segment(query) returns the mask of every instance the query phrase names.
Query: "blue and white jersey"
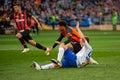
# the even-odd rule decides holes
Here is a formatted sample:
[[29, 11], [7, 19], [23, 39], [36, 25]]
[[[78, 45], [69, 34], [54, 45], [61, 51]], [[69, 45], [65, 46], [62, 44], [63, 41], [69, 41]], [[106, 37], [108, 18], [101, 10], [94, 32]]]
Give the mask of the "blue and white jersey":
[[92, 47], [87, 43], [89, 42], [85, 41], [84, 45], [80, 51], [76, 54], [74, 54], [74, 53], [71, 49], [67, 48], [69, 49], [65, 50], [64, 55], [64, 59], [61, 61], [62, 65], [63, 68], [74, 67], [79, 67], [83, 64], [88, 60], [89, 60], [90, 57], [92, 53]]
[[92, 53], [92, 48], [86, 40], [84, 44], [84, 45], [80, 51], [76, 54], [77, 58], [76, 62], [78, 67], [79, 67], [83, 64], [88, 60], [89, 60]]

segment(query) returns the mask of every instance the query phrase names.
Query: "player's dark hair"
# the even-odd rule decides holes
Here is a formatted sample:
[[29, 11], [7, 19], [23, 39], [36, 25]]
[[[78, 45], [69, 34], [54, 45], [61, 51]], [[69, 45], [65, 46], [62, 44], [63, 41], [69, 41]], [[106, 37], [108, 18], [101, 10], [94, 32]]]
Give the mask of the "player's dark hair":
[[85, 36], [85, 38], [89, 44], [89, 37], [87, 36]]
[[12, 6], [21, 6], [21, 4], [17, 3], [16, 3]]
[[62, 20], [63, 21], [59, 21], [58, 25], [62, 26], [67, 27], [67, 26], [66, 22]]

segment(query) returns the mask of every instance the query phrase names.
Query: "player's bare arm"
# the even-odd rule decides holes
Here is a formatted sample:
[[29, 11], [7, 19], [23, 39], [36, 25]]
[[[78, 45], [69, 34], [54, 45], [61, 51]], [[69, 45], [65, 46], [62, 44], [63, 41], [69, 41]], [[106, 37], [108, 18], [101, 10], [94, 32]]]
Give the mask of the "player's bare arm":
[[46, 53], [50, 53], [55, 47], [61, 43], [61, 41], [64, 37], [61, 33], [59, 37], [60, 38], [58, 38], [50, 49], [46, 51]]
[[77, 21], [76, 24], [76, 28], [79, 33], [81, 36], [80, 43], [82, 47], [84, 44], [85, 37], [84, 36], [79, 27], [79, 21]]
[[42, 29], [42, 28], [38, 20], [33, 16], [32, 17], [37, 24], [38, 24], [38, 27], [41, 31]]

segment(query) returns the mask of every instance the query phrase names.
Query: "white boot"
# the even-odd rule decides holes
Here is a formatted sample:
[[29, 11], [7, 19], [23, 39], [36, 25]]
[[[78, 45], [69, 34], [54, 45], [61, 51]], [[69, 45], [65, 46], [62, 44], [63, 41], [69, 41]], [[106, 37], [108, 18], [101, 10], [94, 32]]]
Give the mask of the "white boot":
[[27, 52], [31, 49], [27, 48], [23, 48], [25, 49], [21, 52], [23, 53]]
[[37, 70], [41, 70], [41, 66], [36, 62], [34, 61], [32, 64], [33, 67]]
[[98, 62], [91, 57], [90, 58], [90, 63], [93, 64], [100, 64]]

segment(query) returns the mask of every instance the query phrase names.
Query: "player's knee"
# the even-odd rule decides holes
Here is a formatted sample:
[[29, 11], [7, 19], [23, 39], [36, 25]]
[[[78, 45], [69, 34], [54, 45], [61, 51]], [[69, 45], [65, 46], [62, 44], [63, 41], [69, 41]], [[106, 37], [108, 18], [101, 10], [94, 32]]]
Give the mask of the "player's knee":
[[17, 35], [16, 33], [16, 38], [21, 38], [22, 36], [19, 32]]
[[64, 50], [68, 49], [67, 48], [67, 46], [66, 45], [62, 45], [58, 47], [65, 49]]
[[61, 44], [58, 46], [64, 48], [66, 46], [63, 44]]
[[64, 47], [65, 45], [64, 44], [60, 44], [59, 47]]
[[68, 44], [64, 46], [67, 48], [71, 48], [69, 49], [73, 50], [73, 47], [71, 43]]

